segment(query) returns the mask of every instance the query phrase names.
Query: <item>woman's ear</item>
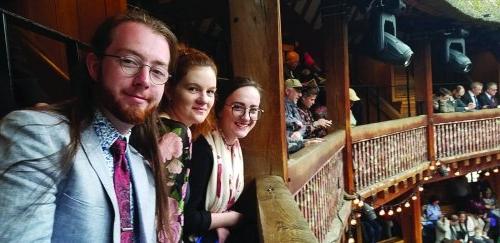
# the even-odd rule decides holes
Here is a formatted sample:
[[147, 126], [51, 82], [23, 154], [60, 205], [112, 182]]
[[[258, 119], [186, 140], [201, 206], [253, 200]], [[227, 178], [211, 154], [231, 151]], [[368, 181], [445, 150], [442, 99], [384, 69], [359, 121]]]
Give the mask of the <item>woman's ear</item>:
[[86, 57], [86, 64], [88, 72], [90, 76], [94, 81], [98, 81], [100, 70], [101, 65], [101, 60], [94, 54], [96, 53], [88, 53]]

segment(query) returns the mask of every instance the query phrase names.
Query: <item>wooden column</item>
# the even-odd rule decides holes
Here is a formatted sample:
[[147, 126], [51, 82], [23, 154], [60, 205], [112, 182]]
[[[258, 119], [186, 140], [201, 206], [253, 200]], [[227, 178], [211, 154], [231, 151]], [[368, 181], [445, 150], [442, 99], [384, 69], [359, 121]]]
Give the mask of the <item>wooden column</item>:
[[261, 100], [261, 104], [265, 112], [252, 132], [242, 142], [245, 161], [245, 181], [253, 180], [258, 175], [276, 175], [286, 178], [287, 164], [287, 145], [285, 136], [283, 62], [281, 52], [281, 33], [279, 0], [257, 1], [244, 1], [230, 0], [229, 4], [231, 31], [231, 53], [234, 75], [248, 77], [260, 83], [264, 91]]
[[417, 189], [417, 200], [410, 200], [410, 208], [403, 208], [401, 216], [401, 224], [404, 242], [422, 243], [422, 231], [420, 219], [422, 213], [421, 211], [420, 198], [420, 194]]
[[348, 38], [347, 21], [343, 15], [337, 15], [326, 19], [324, 28], [325, 30], [325, 63], [327, 79], [326, 85], [327, 101], [326, 99], [329, 118], [333, 120], [335, 129], [345, 129], [346, 135], [344, 154], [344, 170], [345, 188], [347, 192], [352, 193], [355, 191], [352, 157], [352, 146], [350, 120], [350, 103], [348, 94], [349, 90], [349, 66], [348, 43]]
[[431, 162], [432, 165], [434, 165], [436, 161], [435, 141], [434, 132], [434, 124], [433, 120], [434, 112], [432, 97], [433, 90], [432, 83], [433, 83], [432, 76], [432, 67], [431, 46], [429, 40], [421, 41], [417, 45], [417, 49], [414, 60], [415, 72], [415, 78], [417, 83], [423, 83], [422, 87], [416, 92], [422, 93], [424, 101], [426, 112], [428, 118], [427, 133], [427, 140], [428, 158]]

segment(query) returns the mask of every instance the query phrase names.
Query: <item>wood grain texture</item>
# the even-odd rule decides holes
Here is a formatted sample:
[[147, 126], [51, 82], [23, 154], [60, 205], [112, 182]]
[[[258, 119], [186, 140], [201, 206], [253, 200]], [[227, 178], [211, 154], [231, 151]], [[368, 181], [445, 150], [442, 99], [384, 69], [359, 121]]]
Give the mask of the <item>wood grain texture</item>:
[[443, 113], [435, 114], [433, 118], [434, 122], [434, 124], [438, 124], [451, 122], [464, 121], [469, 121], [482, 119], [489, 118], [500, 117], [500, 109], [496, 108], [498, 109], [491, 109], [479, 110], [472, 112], [461, 112], [447, 113]]
[[279, 0], [261, 1], [242, 1], [230, 0], [229, 4], [231, 37], [231, 52], [234, 75], [251, 78], [260, 84], [264, 91], [261, 98], [261, 105], [265, 112], [251, 133], [242, 142], [243, 153], [245, 160], [245, 181], [249, 181], [260, 175], [279, 175], [286, 179], [287, 157], [287, 145], [285, 137], [283, 64], [281, 52], [281, 35]]
[[259, 220], [259, 228], [261, 235], [261, 242], [267, 243], [282, 242], [298, 242], [302, 243], [313, 242], [318, 242], [308, 225], [282, 178], [278, 176], [264, 176], [256, 179], [257, 195], [257, 204]]

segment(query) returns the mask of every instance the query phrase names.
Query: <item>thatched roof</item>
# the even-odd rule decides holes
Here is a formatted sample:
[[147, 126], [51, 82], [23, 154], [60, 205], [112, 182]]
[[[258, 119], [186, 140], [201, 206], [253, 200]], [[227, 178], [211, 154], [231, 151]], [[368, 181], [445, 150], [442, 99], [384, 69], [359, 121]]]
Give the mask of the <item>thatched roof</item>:
[[406, 2], [409, 6], [414, 7], [431, 15], [455, 19], [466, 22], [473, 22], [479, 24], [486, 24], [500, 26], [500, 0], [407, 0]]

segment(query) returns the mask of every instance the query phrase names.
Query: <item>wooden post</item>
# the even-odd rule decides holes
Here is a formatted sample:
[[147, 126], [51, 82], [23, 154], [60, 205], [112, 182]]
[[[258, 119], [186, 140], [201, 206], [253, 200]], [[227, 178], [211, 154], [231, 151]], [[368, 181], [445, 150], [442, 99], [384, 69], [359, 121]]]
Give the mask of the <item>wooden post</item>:
[[350, 119], [350, 104], [348, 92], [349, 92], [349, 67], [348, 44], [348, 38], [347, 23], [344, 15], [338, 15], [327, 18], [325, 21], [325, 55], [326, 79], [327, 107], [329, 118], [333, 120], [335, 129], [345, 129], [346, 135], [344, 154], [344, 170], [345, 190], [352, 194], [355, 190], [352, 157], [352, 145]]
[[417, 92], [422, 92], [423, 94], [424, 101], [426, 112], [428, 118], [427, 131], [427, 140], [428, 158], [431, 162], [431, 165], [435, 165], [436, 159], [435, 143], [434, 130], [434, 124], [433, 120], [434, 112], [432, 97], [433, 90], [432, 83], [432, 71], [431, 48], [430, 41], [426, 40], [421, 42], [421, 44], [417, 44], [417, 50], [415, 56], [415, 78], [417, 83], [421, 82], [423, 83], [421, 90], [417, 90]]
[[410, 204], [410, 208], [403, 208], [401, 216], [401, 224], [404, 242], [422, 243], [422, 232], [420, 219], [422, 214], [421, 210], [420, 199], [420, 193], [416, 190], [417, 200], [411, 200], [411, 198], [409, 202]]
[[248, 77], [260, 83], [264, 91], [261, 100], [261, 105], [265, 111], [262, 117], [248, 137], [242, 140], [245, 162], [245, 181], [249, 181], [260, 175], [277, 175], [287, 179], [287, 145], [285, 136], [283, 62], [281, 51], [281, 33], [279, 0], [259, 1], [243, 1], [229, 0], [231, 39], [231, 52], [234, 75]]

